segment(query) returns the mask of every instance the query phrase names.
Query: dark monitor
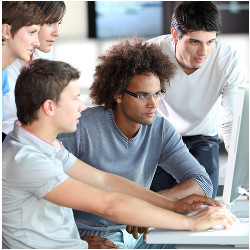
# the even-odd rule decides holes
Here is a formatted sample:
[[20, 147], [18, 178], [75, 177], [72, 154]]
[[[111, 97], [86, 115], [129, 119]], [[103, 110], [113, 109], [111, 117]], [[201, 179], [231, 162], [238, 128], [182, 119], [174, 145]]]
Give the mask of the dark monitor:
[[241, 190], [249, 190], [249, 87], [247, 83], [245, 86], [239, 87], [238, 92], [235, 109], [230, 146], [228, 157], [224, 188], [223, 193], [223, 198], [222, 200], [224, 204], [230, 204], [240, 196], [242, 195]]

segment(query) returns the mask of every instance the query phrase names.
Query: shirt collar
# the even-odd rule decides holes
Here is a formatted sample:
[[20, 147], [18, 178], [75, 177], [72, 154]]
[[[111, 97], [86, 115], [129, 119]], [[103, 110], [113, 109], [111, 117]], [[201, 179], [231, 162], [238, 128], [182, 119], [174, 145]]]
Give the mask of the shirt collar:
[[24, 145], [29, 145], [33, 146], [44, 153], [50, 155], [57, 153], [59, 150], [63, 148], [63, 147], [60, 141], [56, 140], [52, 143], [50, 143], [44, 140], [38, 136], [29, 131], [22, 127], [20, 121], [16, 120], [15, 122], [13, 131], [8, 134], [17, 141]]

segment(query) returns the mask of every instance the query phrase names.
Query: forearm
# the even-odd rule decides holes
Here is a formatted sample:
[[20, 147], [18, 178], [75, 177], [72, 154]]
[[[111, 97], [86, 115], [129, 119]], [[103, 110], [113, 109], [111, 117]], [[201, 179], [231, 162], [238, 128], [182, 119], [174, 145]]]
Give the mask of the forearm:
[[189, 219], [185, 216], [155, 206], [147, 202], [138, 199], [134, 197], [128, 196], [125, 194], [121, 194], [116, 197], [113, 204], [111, 201], [108, 218], [106, 213], [104, 217], [110, 220], [116, 221], [122, 224], [135, 225], [141, 227], [149, 227], [170, 229], [179, 230], [190, 230], [191, 226]]
[[174, 229], [181, 229], [188, 230], [187, 226], [190, 226], [189, 219], [184, 216], [156, 206], [147, 202], [123, 193], [113, 192], [102, 190], [96, 188], [70, 178], [69, 178], [62, 183], [54, 188], [43, 197], [48, 200], [61, 206], [68, 207], [78, 210], [84, 211], [95, 214], [110, 220], [123, 224], [137, 225], [143, 227], [154, 227]]
[[108, 183], [107, 187], [106, 185], [106, 190], [110, 191], [114, 191], [131, 195], [138, 198], [148, 202], [156, 206], [163, 208], [168, 209], [173, 211], [174, 202], [166, 196], [166, 197], [163, 196], [145, 188], [127, 179], [111, 174], [109, 174], [106, 178], [106, 183]]
[[120, 193], [128, 194], [148, 202], [155, 205], [166, 209], [173, 210], [174, 202], [169, 200], [164, 197], [145, 188], [129, 180], [116, 175], [105, 172], [98, 170], [83, 162], [78, 159], [76, 162], [67, 172], [68, 175], [73, 178], [84, 183], [103, 190], [110, 191], [114, 191]]
[[193, 194], [197, 194], [202, 196], [206, 196], [205, 192], [204, 191], [201, 187], [196, 180], [192, 179], [188, 179], [178, 184], [174, 187], [170, 189], [160, 191], [158, 193], [169, 199], [174, 200], [178, 200], [183, 198], [189, 195]]

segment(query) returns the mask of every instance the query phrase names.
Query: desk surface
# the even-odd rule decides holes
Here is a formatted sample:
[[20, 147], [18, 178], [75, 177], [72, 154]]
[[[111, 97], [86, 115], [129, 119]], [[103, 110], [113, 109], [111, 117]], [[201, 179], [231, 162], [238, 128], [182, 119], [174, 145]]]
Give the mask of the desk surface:
[[245, 223], [238, 224], [228, 229], [210, 229], [205, 231], [197, 232], [185, 231], [181, 231], [161, 229], [156, 229], [151, 231], [147, 236], [146, 242], [149, 244], [194, 244], [217, 245], [249, 245], [249, 222]]

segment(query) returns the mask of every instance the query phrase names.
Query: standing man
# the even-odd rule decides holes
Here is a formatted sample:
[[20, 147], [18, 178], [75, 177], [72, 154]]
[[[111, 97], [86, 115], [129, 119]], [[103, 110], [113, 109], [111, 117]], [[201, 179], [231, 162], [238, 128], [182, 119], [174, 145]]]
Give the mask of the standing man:
[[[83, 112], [76, 132], [71, 134], [61, 134], [59, 139], [68, 150], [80, 159], [98, 169], [124, 177], [140, 185], [149, 189], [157, 166], [159, 165], [176, 178], [178, 184], [172, 189], [166, 191], [164, 195], [176, 200], [194, 193], [210, 197], [212, 193], [212, 184], [205, 170], [189, 152], [182, 140], [180, 135], [167, 120], [156, 116], [159, 100], [164, 97], [165, 87], [165, 81], [169, 81], [174, 74], [175, 67], [157, 45], [148, 45], [136, 38], [134, 42], [126, 40], [114, 46], [103, 56], [99, 57], [101, 63], [97, 66], [90, 95], [94, 104], [99, 105], [99, 107], [90, 108]], [[74, 215], [81, 236], [92, 235], [106, 237], [123, 248], [145, 248], [149, 247], [141, 240], [137, 241], [125, 231], [125, 226], [92, 214], [74, 210]]]
[[[212, 181], [213, 185], [213, 199], [216, 195], [218, 186], [219, 158], [219, 144], [220, 140], [218, 137], [219, 123], [222, 130], [225, 146], [228, 153], [232, 124], [235, 97], [239, 83], [244, 83], [244, 76], [235, 50], [225, 43], [216, 39], [221, 30], [221, 17], [219, 11], [215, 5], [211, 2], [199, 1], [189, 2], [183, 1], [176, 9], [172, 16], [171, 29], [171, 35], [165, 35], [149, 40], [147, 44], [155, 44], [159, 45], [164, 53], [170, 56], [171, 61], [178, 67], [175, 76], [165, 83], [166, 89], [166, 95], [159, 103], [158, 114], [168, 120], [177, 130], [182, 136], [183, 141], [196, 159], [204, 166]], [[158, 166], [151, 188], [152, 190], [157, 191], [163, 190], [176, 184], [176, 181]], [[166, 177], [170, 180], [166, 182]]]

